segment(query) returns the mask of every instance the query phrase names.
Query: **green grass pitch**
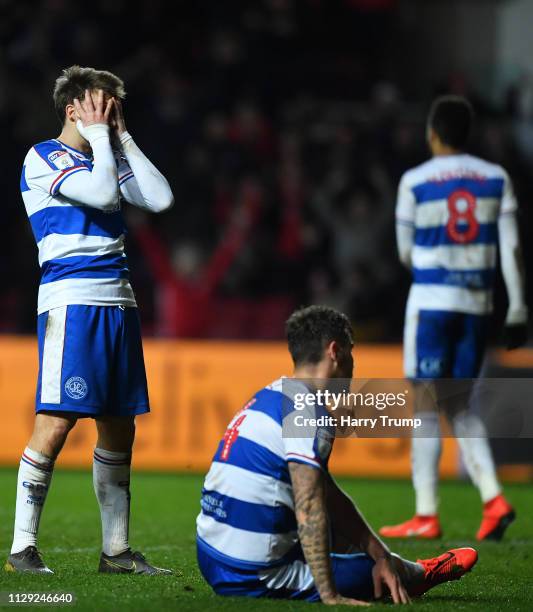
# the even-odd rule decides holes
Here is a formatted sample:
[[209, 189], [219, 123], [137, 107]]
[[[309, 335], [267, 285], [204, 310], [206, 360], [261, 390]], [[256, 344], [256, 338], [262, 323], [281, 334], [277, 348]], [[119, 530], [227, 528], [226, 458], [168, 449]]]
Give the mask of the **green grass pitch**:
[[[216, 597], [203, 581], [195, 563], [195, 524], [202, 479], [196, 475], [134, 473], [132, 480], [132, 516], [130, 532], [132, 546], [141, 550], [155, 563], [180, 570], [182, 575], [171, 577], [100, 576], [96, 571], [99, 554], [100, 529], [97, 505], [93, 494], [91, 473], [58, 469], [55, 475], [41, 524], [40, 546], [48, 563], [57, 573], [51, 577], [41, 578], [0, 572], [0, 592], [68, 591], [77, 595], [76, 610], [131, 610], [236, 611], [243, 610], [266, 611], [315, 609], [315, 605], [302, 602], [289, 602]], [[518, 521], [510, 528], [503, 543], [484, 543], [479, 546], [480, 560], [473, 572], [460, 581], [438, 587], [412, 605], [418, 610], [510, 610], [533, 610], [533, 485], [509, 485], [506, 490], [518, 513]], [[442, 514], [445, 537], [442, 541], [396, 543], [393, 550], [410, 559], [430, 556], [447, 548], [462, 545], [474, 545], [474, 535], [479, 523], [480, 507], [476, 490], [466, 483], [446, 482], [441, 486]], [[405, 481], [359, 480], [340, 479], [341, 484], [355, 499], [373, 526], [408, 518], [412, 511], [411, 485]], [[6, 556], [11, 539], [16, 473], [15, 469], [0, 469], [0, 547], [2, 555]], [[371, 606], [375, 610], [390, 609], [390, 603]]]

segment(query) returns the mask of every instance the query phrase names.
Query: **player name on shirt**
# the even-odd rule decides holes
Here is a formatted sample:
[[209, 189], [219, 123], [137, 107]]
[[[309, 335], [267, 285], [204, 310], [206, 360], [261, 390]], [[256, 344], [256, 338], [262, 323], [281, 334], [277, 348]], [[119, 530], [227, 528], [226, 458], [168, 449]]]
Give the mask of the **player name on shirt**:
[[487, 314], [492, 311], [493, 299], [492, 295], [497, 261], [498, 219], [505, 215], [515, 213], [517, 205], [509, 178], [504, 168], [467, 154], [435, 157], [404, 174], [400, 183], [396, 213], [397, 223], [414, 227], [414, 243], [412, 251], [412, 266], [413, 282], [407, 306], [408, 312], [420, 308], [454, 311], [476, 314]]

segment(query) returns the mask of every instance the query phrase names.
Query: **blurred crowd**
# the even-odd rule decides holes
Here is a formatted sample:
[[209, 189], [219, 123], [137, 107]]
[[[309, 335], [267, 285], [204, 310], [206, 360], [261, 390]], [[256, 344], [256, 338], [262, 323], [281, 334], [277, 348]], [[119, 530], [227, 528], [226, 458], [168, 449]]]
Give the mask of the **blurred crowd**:
[[[0, 2], [6, 16], [0, 20], [0, 125], [7, 140], [1, 148], [4, 233], [0, 245], [0, 269], [4, 278], [0, 295], [0, 332], [33, 332], [39, 274], [34, 243], [17, 187], [22, 161], [29, 146], [60, 133], [50, 97], [53, 83], [61, 68], [75, 63], [113, 70], [125, 80], [128, 94], [125, 104], [126, 124], [138, 143], [170, 180], [177, 202], [172, 210], [158, 217], [127, 207], [128, 253], [145, 332], [164, 336], [236, 338], [279, 338], [285, 317], [296, 306], [315, 302], [333, 305], [349, 313], [359, 340], [386, 341], [400, 339], [409, 276], [397, 262], [394, 234], [395, 191], [402, 172], [428, 157], [424, 141], [424, 119], [431, 97], [444, 91], [469, 95], [480, 117], [471, 151], [504, 165], [513, 177], [523, 211], [522, 223], [527, 259], [531, 256], [533, 180], [533, 85], [525, 75], [506, 95], [506, 104], [495, 109], [470, 90], [461, 74], [452, 74], [446, 83], [429, 83], [422, 89], [393, 50], [411, 48], [394, 19], [395, 0], [285, 0], [172, 2], [155, 1], [95, 0], [89, 5], [60, 0]], [[500, 290], [497, 303], [500, 314], [506, 302]]]

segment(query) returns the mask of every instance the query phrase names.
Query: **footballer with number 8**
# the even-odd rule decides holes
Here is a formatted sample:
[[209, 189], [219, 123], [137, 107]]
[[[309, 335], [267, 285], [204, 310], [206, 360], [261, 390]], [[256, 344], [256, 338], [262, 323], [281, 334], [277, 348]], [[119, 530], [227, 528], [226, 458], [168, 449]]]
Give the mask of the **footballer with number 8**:
[[123, 81], [110, 72], [75, 66], [65, 69], [56, 82], [52, 99], [63, 128], [58, 138], [36, 144], [27, 154], [21, 176], [21, 191], [38, 248], [42, 273], [38, 301], [38, 338], [40, 367], [38, 376], [35, 426], [30, 440], [23, 453], [18, 474], [14, 539], [5, 567], [7, 571], [50, 574], [37, 549], [38, 526], [54, 469], [54, 463], [68, 435], [80, 417], [94, 418], [98, 435], [93, 464], [94, 489], [101, 511], [103, 544], [99, 567], [101, 573], [172, 574], [149, 564], [143, 555], [130, 549], [128, 535], [130, 504], [130, 467], [136, 415], [149, 412], [149, 406], [139, 320], [134, 294], [128, 279], [129, 272], [124, 247], [125, 230], [121, 209], [122, 199], [147, 211], [161, 212], [173, 205], [173, 195], [166, 179], [143, 154], [125, 128], [121, 102], [125, 95]]
[[[413, 518], [399, 524], [381, 527], [381, 535], [393, 538], [437, 538], [442, 535], [438, 512], [438, 468], [441, 452], [440, 414], [433, 401], [425, 397], [424, 383], [431, 380], [437, 390], [438, 406], [451, 423], [467, 472], [479, 490], [483, 505], [482, 520], [476, 536], [478, 540], [500, 540], [515, 517], [515, 511], [502, 492], [483, 422], [477, 412], [468, 409], [473, 382], [480, 372], [492, 309], [498, 250], [509, 302], [505, 325], [506, 344], [509, 350], [526, 344], [528, 315], [524, 287], [525, 281], [517, 218], [518, 206], [509, 175], [502, 167], [465, 153], [473, 121], [473, 109], [465, 98], [444, 95], [433, 102], [427, 122], [427, 139], [432, 155], [431, 159], [404, 174], [399, 185], [396, 214], [398, 253], [403, 264], [411, 270], [413, 278], [406, 309], [404, 339], [404, 365], [406, 377], [414, 379], [417, 396], [416, 413], [422, 424], [412, 439], [412, 469], [417, 511]], [[461, 379], [462, 393], [452, 391], [448, 378]]]

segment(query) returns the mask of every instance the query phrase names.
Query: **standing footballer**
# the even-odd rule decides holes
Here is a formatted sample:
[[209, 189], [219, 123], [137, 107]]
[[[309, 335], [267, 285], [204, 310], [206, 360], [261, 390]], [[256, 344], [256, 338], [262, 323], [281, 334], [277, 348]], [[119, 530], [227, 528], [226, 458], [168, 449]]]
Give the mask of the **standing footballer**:
[[[483, 422], [473, 411], [465, 409], [468, 404], [445, 392], [445, 378], [465, 379], [462, 385], [466, 397], [480, 371], [492, 307], [498, 250], [509, 303], [505, 324], [508, 350], [526, 343], [528, 311], [525, 300], [524, 277], [517, 220], [517, 203], [509, 176], [502, 167], [464, 153], [473, 119], [473, 111], [467, 99], [454, 96], [444, 96], [435, 100], [430, 111], [427, 127], [427, 138], [432, 154], [430, 160], [404, 174], [400, 183], [396, 211], [398, 248], [401, 261], [412, 271], [413, 280], [406, 309], [404, 340], [404, 363], [406, 376], [415, 379], [431, 379], [440, 390], [439, 401], [452, 425], [468, 473], [479, 490], [483, 504], [482, 522], [477, 533], [477, 540], [499, 540], [515, 517], [515, 511], [502, 493]], [[418, 410], [422, 425], [412, 442], [413, 481], [416, 497], [416, 517], [397, 525], [383, 527], [379, 532], [386, 537], [409, 538], [435, 538], [441, 535], [437, 499], [438, 467], [441, 450], [439, 413], [434, 410], [434, 402], [426, 402], [421, 393]]]
[[174, 203], [168, 182], [143, 154], [126, 129], [120, 104], [125, 95], [123, 80], [109, 72], [76, 66], [65, 69], [54, 85], [53, 100], [63, 129], [58, 138], [38, 143], [29, 150], [22, 169], [21, 192], [38, 248], [42, 275], [38, 299], [38, 340], [40, 365], [37, 386], [35, 423], [33, 433], [22, 455], [18, 474], [14, 539], [5, 567], [7, 571], [50, 574], [37, 549], [38, 526], [56, 460], [69, 433], [80, 417], [94, 418], [98, 435], [93, 464], [94, 486], [101, 513], [103, 541], [99, 569], [102, 573], [171, 574], [148, 563], [143, 555], [130, 549], [128, 537], [130, 502], [130, 467], [136, 415], [149, 412], [149, 406], [138, 311], [128, 277], [129, 273], [124, 247], [125, 228], [121, 210], [121, 199], [146, 210], [161, 213]]

